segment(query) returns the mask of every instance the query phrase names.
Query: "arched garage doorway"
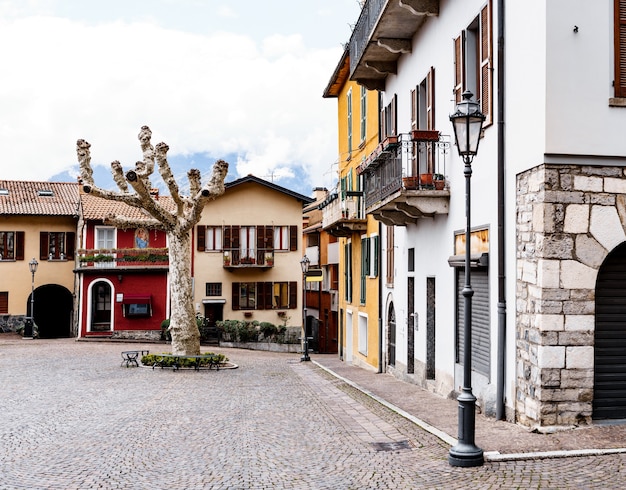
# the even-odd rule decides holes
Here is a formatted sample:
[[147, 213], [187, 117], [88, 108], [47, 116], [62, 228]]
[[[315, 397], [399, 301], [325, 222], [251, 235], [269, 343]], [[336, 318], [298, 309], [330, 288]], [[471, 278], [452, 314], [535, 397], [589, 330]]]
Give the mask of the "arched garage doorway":
[[626, 243], [622, 243], [609, 254], [599, 270], [596, 286], [595, 313], [594, 374], [594, 394], [592, 418], [596, 420], [605, 419], [626, 419]]
[[[40, 338], [53, 338], [70, 337], [73, 306], [73, 300], [71, 292], [63, 286], [50, 284], [41, 286], [35, 289], [34, 296], [34, 321], [38, 328], [38, 334]], [[28, 299], [27, 312], [30, 317], [30, 295]]]

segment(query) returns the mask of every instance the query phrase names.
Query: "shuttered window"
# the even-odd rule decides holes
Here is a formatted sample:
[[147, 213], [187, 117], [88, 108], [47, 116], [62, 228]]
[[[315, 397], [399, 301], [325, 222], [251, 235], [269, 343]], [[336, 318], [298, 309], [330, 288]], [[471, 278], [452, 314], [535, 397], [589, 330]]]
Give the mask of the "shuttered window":
[[0, 260], [24, 260], [24, 231], [18, 231], [16, 232], [0, 232]]
[[271, 309], [293, 309], [297, 308], [297, 299], [298, 285], [296, 281], [288, 282], [249, 282], [245, 283], [234, 282], [232, 285], [232, 310], [254, 309], [258, 310]]
[[40, 260], [74, 260], [75, 242], [75, 232], [40, 232]]
[[370, 272], [370, 238], [366, 237], [361, 239], [361, 263], [360, 286], [360, 304], [366, 304], [366, 292], [367, 278]]
[[461, 101], [461, 96], [464, 91], [469, 90], [474, 94], [474, 98], [480, 103], [481, 111], [486, 117], [484, 127], [493, 122], [493, 37], [492, 14], [492, 1], [489, 0], [472, 23], [454, 39], [455, 76], [454, 87], [455, 99], [457, 103]]
[[614, 46], [615, 58], [614, 62], [615, 68], [615, 72], [614, 91], [615, 97], [626, 97], [626, 0], [614, 0]]

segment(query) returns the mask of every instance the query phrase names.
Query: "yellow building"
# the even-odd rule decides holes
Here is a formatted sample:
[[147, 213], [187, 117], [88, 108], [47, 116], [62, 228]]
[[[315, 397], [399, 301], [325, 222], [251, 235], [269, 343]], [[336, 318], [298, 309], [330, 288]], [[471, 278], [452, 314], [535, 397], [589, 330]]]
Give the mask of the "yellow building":
[[338, 141], [339, 159], [337, 188], [331, 192], [323, 209], [322, 229], [339, 238], [339, 355], [347, 362], [374, 370], [381, 370], [379, 305], [380, 277], [380, 224], [371, 216], [366, 215], [363, 188], [363, 181], [359, 171], [366, 163], [367, 157], [373, 153], [379, 142], [378, 120], [379, 108], [378, 92], [368, 90], [355, 82], [349, 80], [350, 65], [349, 50], [346, 49], [323, 94], [324, 98], [336, 98], [338, 113]]
[[[72, 331], [73, 314], [74, 268], [77, 223], [80, 212], [78, 183], [8, 181], [0, 181], [0, 312], [3, 330], [17, 330], [23, 325], [26, 317], [30, 317], [32, 303], [34, 320], [41, 337], [68, 337], [76, 333]], [[28, 262], [37, 262], [36, 272], [32, 274]], [[31, 295], [34, 289], [34, 302]]]
[[302, 207], [314, 200], [254, 176], [250, 175], [225, 184], [225, 193], [217, 199], [208, 203], [204, 209], [201, 220], [194, 230], [193, 271], [195, 288], [194, 297], [197, 312], [206, 317], [210, 325], [220, 320], [238, 320], [266, 322], [279, 326], [293, 327], [294, 331], [299, 332], [302, 325], [302, 275], [300, 262], [302, 258]]

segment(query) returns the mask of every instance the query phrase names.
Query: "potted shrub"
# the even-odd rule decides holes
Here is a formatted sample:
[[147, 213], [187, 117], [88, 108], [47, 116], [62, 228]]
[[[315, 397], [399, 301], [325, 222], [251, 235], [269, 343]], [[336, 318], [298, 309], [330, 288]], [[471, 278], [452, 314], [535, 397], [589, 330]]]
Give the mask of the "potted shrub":
[[433, 182], [436, 190], [443, 190], [445, 187], [445, 176], [442, 174], [437, 173], [433, 175]]

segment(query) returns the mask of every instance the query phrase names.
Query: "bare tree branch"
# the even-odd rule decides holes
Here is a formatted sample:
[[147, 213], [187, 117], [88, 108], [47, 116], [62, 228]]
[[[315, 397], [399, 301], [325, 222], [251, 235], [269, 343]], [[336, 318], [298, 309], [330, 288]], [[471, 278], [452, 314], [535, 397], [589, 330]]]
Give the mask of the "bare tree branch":
[[194, 204], [187, 218], [187, 222], [186, 226], [190, 228], [196, 224], [200, 219], [202, 211], [206, 203], [224, 193], [225, 189], [224, 184], [224, 180], [228, 171], [228, 163], [220, 159], [213, 164], [212, 175], [209, 181], [193, 198]]
[[113, 178], [119, 189], [124, 193], [128, 193], [128, 186], [125, 179], [122, 166], [118, 160], [111, 162], [111, 170]]
[[[150, 193], [151, 188], [146, 186], [146, 181], [149, 179], [139, 177], [136, 170], [131, 170], [126, 173], [126, 178], [139, 197], [141, 205], [136, 207], [141, 207], [147, 211], [151, 216], [161, 222], [166, 229], [174, 227], [176, 221], [174, 215], [170, 212], [166, 210], [156, 201], [152, 197]], [[141, 162], [137, 162], [138, 166]]]
[[171, 169], [167, 160], [167, 151], [170, 149], [166, 143], [161, 142], [156, 145], [155, 157], [158, 165], [159, 171], [170, 192], [170, 194], [176, 205], [179, 214], [183, 212], [184, 205], [179, 193], [179, 187], [171, 171]]
[[129, 218], [125, 216], [109, 214], [105, 217], [104, 222], [121, 229], [127, 229], [141, 227], [152, 229], [165, 230], [163, 224], [159, 221], [153, 218], [147, 217], [145, 219]]

